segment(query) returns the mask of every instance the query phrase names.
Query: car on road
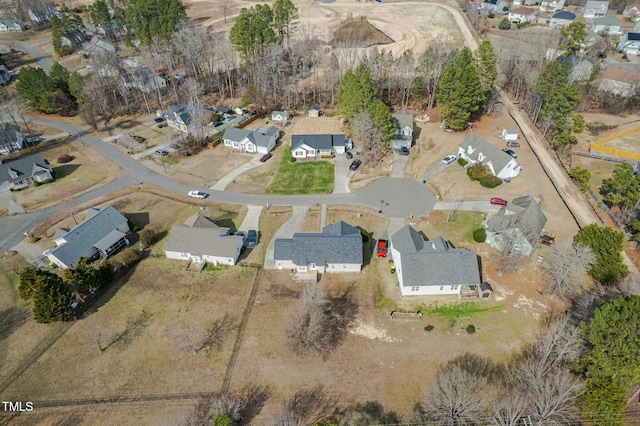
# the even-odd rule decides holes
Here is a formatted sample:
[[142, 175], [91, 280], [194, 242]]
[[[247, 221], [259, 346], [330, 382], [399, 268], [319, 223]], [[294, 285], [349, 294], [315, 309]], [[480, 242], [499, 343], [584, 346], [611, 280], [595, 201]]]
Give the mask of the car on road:
[[159, 123], [161, 123], [165, 121], [165, 118], [163, 117], [155, 117], [154, 120], [154, 122]]
[[513, 150], [509, 149], [505, 149], [507, 148], [501, 150], [506, 153], [515, 159], [516, 157], [517, 159], [517, 155]]
[[154, 154], [160, 156], [166, 156], [170, 153], [168, 151], [160, 149], [154, 151]]
[[490, 204], [495, 205], [505, 206], [509, 203], [507, 201], [501, 198], [495, 197], [494, 197], [490, 199]]
[[443, 158], [441, 162], [446, 165], [448, 165], [455, 161], [457, 157], [455, 155], [451, 154]]
[[262, 156], [259, 161], [263, 163], [269, 160], [273, 155], [271, 153], [267, 153]]
[[387, 256], [388, 246], [388, 241], [383, 239], [379, 239], [377, 243], [376, 248], [376, 254], [378, 258], [384, 258]]
[[508, 141], [507, 144], [508, 147], [520, 147], [520, 144], [518, 142], [514, 141]]
[[249, 230], [247, 234], [246, 243], [247, 248], [251, 248], [255, 247], [258, 241], [258, 234], [256, 230]]
[[409, 148], [405, 147], [402, 147], [400, 151], [400, 154], [403, 155], [408, 156], [409, 154]]
[[352, 171], [356, 171], [360, 166], [362, 162], [361, 160], [356, 159], [350, 164], [349, 169]]
[[205, 199], [208, 195], [207, 193], [200, 191], [193, 190], [188, 193], [188, 196], [192, 198], [203, 199]]

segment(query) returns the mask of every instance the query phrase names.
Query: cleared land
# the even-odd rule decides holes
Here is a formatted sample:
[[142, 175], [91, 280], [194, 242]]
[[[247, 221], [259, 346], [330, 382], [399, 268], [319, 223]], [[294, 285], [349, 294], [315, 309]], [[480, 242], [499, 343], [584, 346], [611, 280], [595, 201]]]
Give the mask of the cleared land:
[[291, 162], [292, 157], [290, 149], [285, 149], [274, 181], [267, 190], [267, 193], [284, 195], [307, 194], [325, 194], [332, 191], [334, 180], [334, 166], [331, 162], [323, 161]]

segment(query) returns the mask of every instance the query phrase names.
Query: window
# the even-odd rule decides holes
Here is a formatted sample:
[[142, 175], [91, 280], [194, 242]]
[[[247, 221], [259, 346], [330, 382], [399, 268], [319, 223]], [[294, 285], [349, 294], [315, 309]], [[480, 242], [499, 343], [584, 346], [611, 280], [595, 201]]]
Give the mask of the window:
[[445, 286], [440, 286], [440, 291], [443, 291], [444, 287]]
[[414, 286], [410, 289], [415, 292], [419, 291], [419, 287], [418, 286]]

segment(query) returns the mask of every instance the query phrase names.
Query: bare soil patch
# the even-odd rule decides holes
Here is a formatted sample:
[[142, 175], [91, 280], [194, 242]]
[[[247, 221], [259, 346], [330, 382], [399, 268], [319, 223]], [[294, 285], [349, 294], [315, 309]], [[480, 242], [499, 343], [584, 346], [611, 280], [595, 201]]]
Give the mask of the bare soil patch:
[[361, 16], [357, 18], [348, 18], [340, 23], [339, 27], [334, 33], [334, 37], [329, 44], [334, 47], [368, 47], [374, 45], [382, 45], [392, 43], [392, 39], [369, 23], [365, 16]]

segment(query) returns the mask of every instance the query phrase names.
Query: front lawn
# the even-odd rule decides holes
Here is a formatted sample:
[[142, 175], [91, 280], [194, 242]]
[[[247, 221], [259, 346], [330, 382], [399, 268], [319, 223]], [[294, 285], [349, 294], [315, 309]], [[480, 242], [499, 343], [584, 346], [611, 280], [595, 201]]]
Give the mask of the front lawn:
[[288, 195], [307, 194], [321, 194], [330, 192], [333, 188], [334, 178], [334, 165], [327, 161], [291, 162], [291, 151], [288, 147], [284, 152], [275, 180], [266, 192], [270, 194]]

